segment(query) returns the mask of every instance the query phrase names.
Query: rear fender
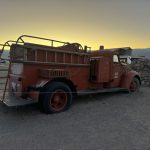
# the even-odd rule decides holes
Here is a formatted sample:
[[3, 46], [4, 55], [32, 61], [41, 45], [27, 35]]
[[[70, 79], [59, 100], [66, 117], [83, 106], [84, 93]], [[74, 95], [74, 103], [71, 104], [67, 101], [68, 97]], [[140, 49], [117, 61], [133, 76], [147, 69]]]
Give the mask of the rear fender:
[[48, 80], [40, 80], [32, 87], [30, 87], [29, 94], [29, 96], [33, 101], [38, 102], [39, 101], [39, 97], [41, 89], [44, 89], [42, 88], [46, 86], [45, 85], [50, 81]]
[[124, 75], [121, 83], [121, 88], [124, 88], [129, 89], [131, 83], [134, 78], [137, 77], [139, 80], [141, 85], [141, 81], [139, 73], [135, 71], [128, 71], [130, 72], [126, 72], [128, 73]]
[[39, 85], [39, 89], [43, 90], [45, 88], [51, 83], [54, 82], [61, 82], [67, 85], [71, 90], [74, 97], [78, 96], [77, 95], [76, 85], [69, 79], [62, 77], [64, 78], [55, 78], [51, 80], [43, 80], [39, 83], [38, 87]]

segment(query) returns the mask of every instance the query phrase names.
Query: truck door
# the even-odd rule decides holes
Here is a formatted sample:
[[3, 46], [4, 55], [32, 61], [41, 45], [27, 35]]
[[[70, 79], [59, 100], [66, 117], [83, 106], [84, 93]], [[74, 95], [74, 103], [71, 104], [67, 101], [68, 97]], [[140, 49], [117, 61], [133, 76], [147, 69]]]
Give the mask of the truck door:
[[111, 87], [118, 87], [120, 84], [121, 79], [123, 70], [122, 71], [122, 66], [119, 60], [119, 59], [118, 55], [113, 55], [113, 61], [111, 71], [112, 80]]
[[92, 57], [90, 61], [91, 67], [90, 73], [90, 77], [91, 81], [93, 81], [99, 83], [106, 83], [110, 81], [110, 61], [109, 57], [99, 56], [97, 57]]

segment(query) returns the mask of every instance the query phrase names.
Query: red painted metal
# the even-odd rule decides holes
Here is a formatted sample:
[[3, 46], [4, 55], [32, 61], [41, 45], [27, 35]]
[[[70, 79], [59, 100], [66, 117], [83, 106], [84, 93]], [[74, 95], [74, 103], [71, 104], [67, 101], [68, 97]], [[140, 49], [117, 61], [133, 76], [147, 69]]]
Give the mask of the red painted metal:
[[65, 91], [61, 90], [58, 90], [54, 92], [50, 98], [50, 108], [51, 106], [54, 111], [58, 111], [58, 112], [62, 110], [65, 106], [67, 103], [67, 93]]
[[[37, 100], [39, 95], [39, 91], [37, 91], [39, 87], [41, 88], [53, 80], [57, 80], [68, 83], [69, 82], [76, 89], [77, 93], [80, 91], [86, 91], [93, 89], [97, 90], [101, 90], [115, 88], [124, 88], [129, 89], [132, 80], [135, 76], [139, 76], [137, 72], [131, 71], [129, 70], [119, 62], [113, 62], [113, 56], [119, 54], [115, 51], [100, 50], [94, 51], [88, 50], [89, 47], [85, 46], [84, 50], [81, 45], [77, 43], [72, 43], [58, 41], [49, 39], [41, 38], [30, 36], [22, 36], [18, 38], [16, 44], [11, 44], [10, 62], [11, 62], [10, 66], [9, 79], [10, 90], [17, 96], [25, 96], [30, 97], [34, 100]], [[42, 40], [46, 40], [51, 42], [51, 46], [48, 46], [24, 42], [24, 37], [33, 38], [37, 38]], [[54, 43], [62, 43], [62, 46], [54, 47]], [[16, 64], [22, 66], [19, 68], [14, 70]], [[60, 95], [60, 92], [56, 93], [56, 97]], [[54, 94], [54, 104], [56, 99]], [[65, 97], [64, 93], [62, 92], [63, 97]], [[19, 43], [21, 40], [21, 44]]]
[[127, 70], [126, 71], [123, 75], [121, 82], [120, 87], [125, 88], [130, 90], [130, 86], [132, 81], [133, 81], [134, 77], [136, 77], [140, 78], [139, 74], [135, 71], [131, 71]]

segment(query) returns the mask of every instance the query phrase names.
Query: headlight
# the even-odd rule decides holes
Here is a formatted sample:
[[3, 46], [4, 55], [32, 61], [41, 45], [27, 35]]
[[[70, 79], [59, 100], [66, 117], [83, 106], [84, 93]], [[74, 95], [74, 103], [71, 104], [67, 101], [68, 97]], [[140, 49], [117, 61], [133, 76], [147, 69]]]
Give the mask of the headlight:
[[17, 75], [21, 75], [23, 72], [23, 64], [21, 63], [12, 63], [11, 66], [11, 73]]

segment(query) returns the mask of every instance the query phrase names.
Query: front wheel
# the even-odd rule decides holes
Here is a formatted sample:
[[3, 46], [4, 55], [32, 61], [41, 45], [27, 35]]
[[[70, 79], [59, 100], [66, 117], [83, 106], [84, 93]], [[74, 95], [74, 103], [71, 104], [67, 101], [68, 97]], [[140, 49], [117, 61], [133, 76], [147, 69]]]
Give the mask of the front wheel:
[[66, 84], [59, 82], [52, 82], [54, 83], [49, 83], [51, 84], [46, 87], [48, 88], [45, 88], [44, 93], [41, 93], [40, 100], [40, 105], [41, 105], [44, 112], [47, 113], [57, 113], [65, 110], [69, 108], [72, 102], [72, 93], [70, 89]]
[[133, 78], [133, 79], [130, 85], [129, 90], [131, 92], [137, 92], [139, 90], [140, 86], [140, 82], [138, 78]]

